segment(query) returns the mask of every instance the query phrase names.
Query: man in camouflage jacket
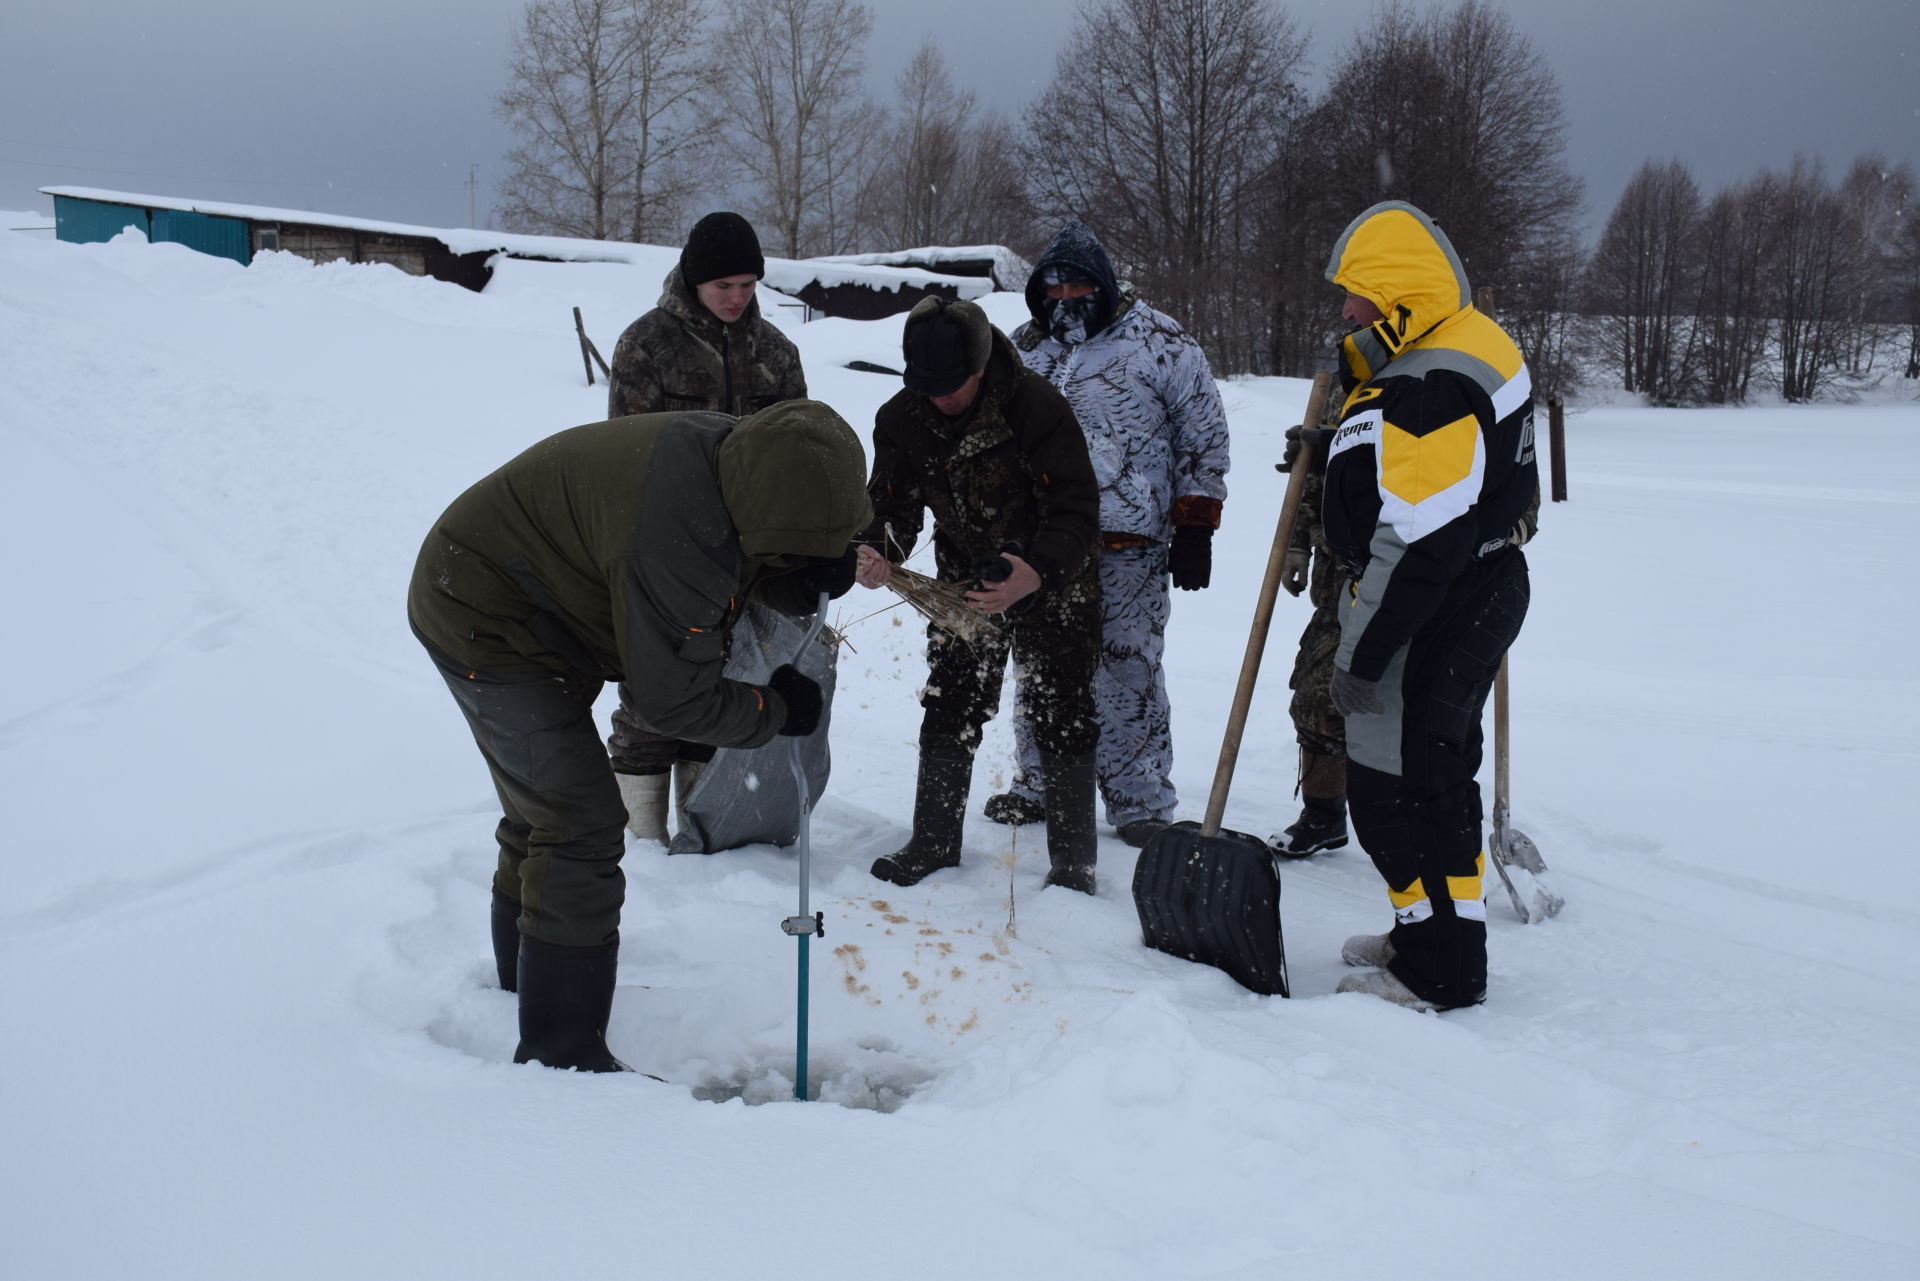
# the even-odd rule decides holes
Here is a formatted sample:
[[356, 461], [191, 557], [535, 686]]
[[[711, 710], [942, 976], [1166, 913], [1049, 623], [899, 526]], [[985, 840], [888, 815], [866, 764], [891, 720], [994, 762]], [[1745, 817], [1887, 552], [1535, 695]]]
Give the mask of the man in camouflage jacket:
[[1342, 579], [1327, 545], [1321, 511], [1324, 494], [1325, 446], [1315, 449], [1284, 563], [1281, 586], [1294, 597], [1306, 591], [1314, 610], [1301, 635], [1289, 684], [1293, 691], [1289, 709], [1300, 750], [1299, 787], [1303, 804], [1301, 816], [1292, 826], [1271, 838], [1275, 848], [1286, 857], [1301, 858], [1347, 845], [1345, 723], [1331, 700], [1330, 685], [1340, 634], [1338, 599]]
[[[1013, 335], [1026, 366], [1061, 390], [1081, 425], [1100, 488], [1102, 647], [1095, 697], [1100, 728], [1096, 770], [1108, 820], [1128, 844], [1139, 846], [1171, 819], [1177, 799], [1171, 780], [1170, 712], [1162, 665], [1171, 586], [1195, 591], [1210, 584], [1212, 534], [1219, 524], [1228, 467], [1228, 426], [1203, 349], [1174, 320], [1123, 291], [1104, 248], [1083, 223], [1069, 222], [1044, 252], [1025, 290], [1032, 319]], [[1004, 822], [1034, 822], [1045, 807], [1029, 705], [1022, 704], [1015, 725], [1019, 768], [1012, 789], [989, 802], [989, 816]]]
[[[703, 217], [693, 228], [677, 266], [668, 274], [658, 305], [631, 324], [617, 343], [611, 369], [608, 418], [681, 410], [713, 410], [742, 418], [781, 401], [806, 398], [807, 390], [797, 347], [761, 315], [754, 288], [764, 272], [764, 261], [754, 228], [736, 213], [716, 212]], [[667, 842], [666, 816], [670, 769], [674, 793], [684, 801], [714, 749], [654, 731], [641, 717], [628, 690], [623, 685], [607, 745], [628, 811], [628, 828], [640, 839]]]
[[974, 304], [933, 297], [916, 304], [905, 324], [906, 387], [877, 413], [870, 494], [876, 519], [858, 539], [862, 585], [881, 587], [918, 542], [926, 509], [934, 515], [933, 540], [938, 579], [971, 585], [971, 606], [994, 621], [990, 638], [971, 642], [930, 626], [912, 840], [900, 850], [874, 862], [874, 876], [904, 886], [958, 863], [966, 798], [982, 725], [996, 712], [1009, 651], [1018, 663], [1022, 705], [1029, 709], [1041, 773], [1049, 788], [1047, 884], [1095, 892], [1093, 683], [1099, 647], [1098, 488], [1084, 437], [1066, 400], [1048, 382], [1024, 369], [1013, 346]]
[[751, 598], [788, 613], [811, 613], [822, 590], [837, 594], [853, 585], [854, 558], [848, 539], [871, 521], [861, 445], [851, 429], [824, 404], [795, 400], [739, 421], [709, 413], [652, 414], [577, 427], [543, 440], [466, 490], [435, 523], [419, 552], [408, 595], [408, 619], [466, 716], [502, 806], [494, 887], [493, 939], [500, 986], [519, 993], [521, 1044], [515, 1059], [602, 1072], [619, 1070], [603, 1039], [613, 995], [624, 881], [621, 797], [591, 714], [604, 681], [622, 681], [647, 719], [680, 738], [722, 746], [757, 747], [777, 734], [806, 735], [818, 724], [823, 699], [818, 685], [788, 665], [757, 686], [724, 678], [726, 633]]

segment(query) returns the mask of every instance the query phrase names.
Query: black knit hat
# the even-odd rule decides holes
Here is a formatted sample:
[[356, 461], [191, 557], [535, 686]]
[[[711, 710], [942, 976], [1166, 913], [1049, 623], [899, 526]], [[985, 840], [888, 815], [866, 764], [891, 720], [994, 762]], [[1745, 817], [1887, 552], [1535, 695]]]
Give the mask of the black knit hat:
[[737, 275], [751, 274], [757, 279], [764, 276], [764, 259], [755, 230], [742, 216], [731, 212], [714, 212], [705, 216], [695, 224], [682, 251], [680, 262], [682, 279], [689, 289], [710, 281]]

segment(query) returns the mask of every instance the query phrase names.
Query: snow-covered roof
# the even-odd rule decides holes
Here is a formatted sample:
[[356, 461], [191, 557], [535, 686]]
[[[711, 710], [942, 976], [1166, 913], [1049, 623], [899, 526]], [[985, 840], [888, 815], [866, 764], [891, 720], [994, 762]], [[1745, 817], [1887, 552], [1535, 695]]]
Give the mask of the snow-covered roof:
[[[82, 187], [41, 187], [42, 194], [133, 206], [170, 209], [263, 222], [287, 222], [438, 240], [455, 253], [495, 252], [517, 257], [576, 262], [631, 263], [653, 256], [659, 247], [622, 242], [523, 234], [468, 228], [441, 228], [273, 207], [140, 194]], [[814, 282], [828, 288], [851, 283], [878, 290], [897, 291], [904, 286], [952, 288], [960, 298], [973, 299], [992, 291], [993, 281], [981, 278], [943, 275], [921, 269], [835, 258], [795, 260], [767, 257], [765, 281], [769, 288], [794, 296]]]
[[929, 246], [879, 253], [827, 256], [812, 261], [877, 266], [936, 266], [943, 263], [989, 261], [993, 279], [1001, 289], [1021, 290], [1032, 271], [1032, 265], [1004, 245], [993, 244], [969, 246]]

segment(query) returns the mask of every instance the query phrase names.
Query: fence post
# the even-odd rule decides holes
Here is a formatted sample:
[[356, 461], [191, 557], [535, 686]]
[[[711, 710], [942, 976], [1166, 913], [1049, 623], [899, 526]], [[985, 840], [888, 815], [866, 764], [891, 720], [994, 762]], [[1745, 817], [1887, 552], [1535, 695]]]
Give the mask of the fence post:
[[1551, 502], [1562, 502], [1568, 499], [1564, 431], [1564, 402], [1562, 397], [1555, 395], [1549, 399], [1549, 447], [1552, 471], [1551, 492]]
[[611, 373], [606, 363], [585, 332], [581, 309], [577, 306], [572, 309], [577, 333], [581, 347], [582, 359], [586, 369], [587, 383], [590, 387], [595, 384], [594, 363], [598, 363], [603, 374], [611, 381]]

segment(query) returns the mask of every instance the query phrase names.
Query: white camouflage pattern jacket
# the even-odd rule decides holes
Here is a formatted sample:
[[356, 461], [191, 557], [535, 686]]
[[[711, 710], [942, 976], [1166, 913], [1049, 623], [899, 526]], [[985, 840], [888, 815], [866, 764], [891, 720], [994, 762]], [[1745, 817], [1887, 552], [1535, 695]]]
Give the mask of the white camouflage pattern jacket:
[[[1067, 345], [1029, 321], [1014, 335], [1025, 365], [1061, 389], [1082, 427], [1100, 489], [1101, 529], [1107, 533], [1136, 534], [1164, 543], [1172, 537], [1176, 500], [1198, 498], [1214, 502], [1187, 505], [1213, 514], [1227, 494], [1224, 478], [1229, 466], [1229, 438], [1224, 408], [1202, 347], [1171, 318], [1139, 301], [1131, 301], [1110, 324], [1085, 342]], [[1188, 519], [1177, 523], [1217, 523]]]

